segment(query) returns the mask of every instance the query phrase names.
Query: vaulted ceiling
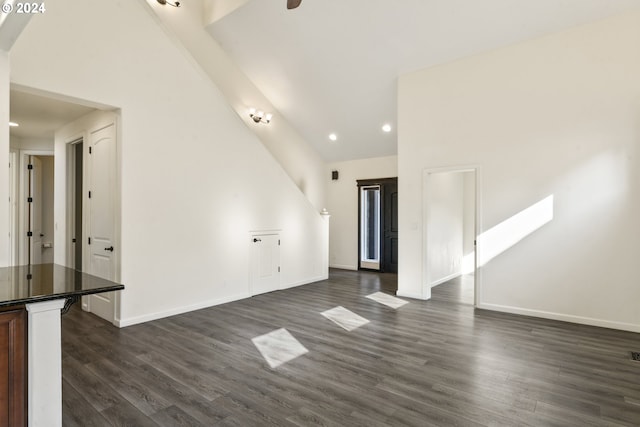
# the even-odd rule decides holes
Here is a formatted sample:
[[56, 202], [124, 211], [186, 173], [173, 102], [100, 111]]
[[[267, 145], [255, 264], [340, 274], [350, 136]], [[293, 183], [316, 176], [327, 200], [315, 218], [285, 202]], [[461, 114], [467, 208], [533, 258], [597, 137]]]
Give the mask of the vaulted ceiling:
[[[396, 80], [402, 74], [538, 37], [640, 7], [638, 0], [305, 0], [294, 10], [286, 10], [286, 0], [204, 0], [214, 21], [207, 25], [207, 30], [286, 119], [328, 162], [397, 154]], [[12, 135], [27, 138], [50, 137], [55, 128], [84, 114], [91, 109], [11, 90], [11, 118], [22, 123], [20, 128], [12, 128]], [[391, 132], [385, 133], [380, 128], [387, 123], [391, 125]], [[336, 133], [337, 141], [328, 140], [331, 133]]]
[[[315, 147], [325, 160], [334, 161], [396, 154], [397, 78], [402, 74], [566, 29], [640, 7], [638, 0], [304, 0], [298, 9], [286, 10], [286, 0], [241, 0], [237, 9], [207, 26], [209, 32], [286, 119]], [[385, 133], [380, 129], [385, 122], [391, 125], [391, 132]], [[333, 143], [327, 136], [334, 132], [338, 139]], [[214, 6], [222, 0], [211, 0]]]

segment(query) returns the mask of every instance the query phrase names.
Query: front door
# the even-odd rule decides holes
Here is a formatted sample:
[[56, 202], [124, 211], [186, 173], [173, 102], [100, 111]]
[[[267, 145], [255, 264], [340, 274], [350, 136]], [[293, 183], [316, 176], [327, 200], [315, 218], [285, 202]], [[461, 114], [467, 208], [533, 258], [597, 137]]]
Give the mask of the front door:
[[[115, 248], [116, 186], [116, 129], [115, 122], [91, 132], [89, 138], [88, 170], [89, 168], [87, 189], [88, 205], [88, 248], [89, 256], [87, 273], [110, 280], [115, 280], [115, 253], [119, 248]], [[114, 322], [115, 314], [114, 292], [89, 296], [89, 311], [110, 322]]]
[[383, 249], [382, 266], [382, 271], [393, 273], [397, 273], [398, 269], [398, 186], [396, 181], [388, 181], [382, 186], [383, 219], [382, 223], [383, 233], [383, 240], [382, 245]]
[[279, 250], [280, 242], [279, 235], [275, 234], [268, 234], [260, 235], [256, 234], [251, 237], [251, 294], [255, 295], [278, 290], [280, 285], [280, 261]]
[[397, 273], [398, 267], [398, 190], [397, 177], [388, 178], [357, 180], [359, 192], [359, 269], [373, 270], [390, 273]]

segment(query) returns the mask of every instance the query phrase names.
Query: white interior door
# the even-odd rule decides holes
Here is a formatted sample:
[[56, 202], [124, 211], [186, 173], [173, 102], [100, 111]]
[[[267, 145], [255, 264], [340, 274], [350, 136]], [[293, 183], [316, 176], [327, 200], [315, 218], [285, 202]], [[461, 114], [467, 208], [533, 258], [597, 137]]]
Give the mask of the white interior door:
[[256, 295], [277, 290], [279, 289], [280, 283], [280, 253], [279, 255], [280, 240], [278, 234], [269, 234], [265, 235], [253, 235], [250, 242], [251, 246], [252, 263], [251, 272], [251, 291], [252, 295]]
[[28, 201], [29, 219], [29, 230], [31, 233], [31, 237], [27, 237], [30, 241], [30, 264], [42, 264], [42, 238], [43, 234], [42, 219], [42, 199], [43, 195], [42, 188], [42, 164], [40, 159], [35, 156], [30, 156], [29, 162], [30, 166], [28, 170], [29, 176], [29, 197]]
[[[110, 280], [115, 280], [115, 251], [119, 249], [114, 246], [115, 227], [116, 177], [116, 137], [115, 122], [105, 127], [90, 132], [89, 139], [87, 200], [88, 210], [88, 249], [89, 255], [87, 273], [97, 276]], [[114, 293], [104, 293], [90, 296], [88, 307], [91, 312], [106, 320], [113, 322], [115, 317], [115, 310]]]

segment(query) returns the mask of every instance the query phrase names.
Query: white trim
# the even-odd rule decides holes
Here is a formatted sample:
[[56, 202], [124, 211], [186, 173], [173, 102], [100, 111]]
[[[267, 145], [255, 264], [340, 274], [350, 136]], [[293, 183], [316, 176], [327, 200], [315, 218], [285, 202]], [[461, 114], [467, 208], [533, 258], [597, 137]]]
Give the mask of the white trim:
[[477, 308], [487, 310], [527, 316], [567, 322], [586, 325], [640, 333], [640, 324], [633, 324], [573, 315], [537, 310], [487, 303], [478, 303]]
[[397, 292], [396, 290], [396, 296], [409, 298], [421, 300], [429, 300], [431, 296], [427, 297], [423, 296], [424, 295], [419, 295], [398, 290]]
[[458, 272], [457, 272], [447, 276], [436, 281], [431, 283], [430, 287], [432, 288], [443, 283], [461, 276], [462, 274]]
[[[160, 319], [172, 316], [186, 313], [244, 299], [251, 298], [251, 294], [248, 292], [227, 297], [203, 301], [199, 303], [159, 312], [152, 313], [127, 319], [122, 319], [116, 318], [114, 325], [121, 328]], [[316, 277], [293, 283], [280, 288], [282, 290], [325, 280], [329, 277], [327, 276], [318, 276]]]
[[[76, 143], [84, 143], [86, 140], [86, 132], [79, 132], [76, 136], [70, 137], [65, 141], [65, 152], [66, 160], [64, 173], [66, 180], [65, 208], [66, 216], [65, 256], [63, 265], [71, 268], [75, 268], [75, 250], [77, 246], [79, 251], [84, 252], [84, 235], [82, 240], [73, 245], [72, 240], [75, 235], [74, 224], [76, 220], [83, 221], [83, 217], [79, 219], [75, 218], [75, 197], [70, 197], [75, 194], [75, 170], [76, 164], [75, 147]], [[82, 297], [82, 305], [84, 310], [88, 312], [88, 297]], [[84, 152], [83, 155], [83, 183], [85, 178], [84, 173]], [[82, 201], [83, 205], [82, 209], [85, 209], [83, 196]], [[79, 267], [84, 270], [84, 264]], [[82, 257], [84, 263], [84, 253]], [[83, 224], [83, 233], [85, 232]]]
[[19, 203], [18, 199], [20, 178], [19, 173], [20, 166], [19, 157], [19, 151], [10, 148], [9, 153], [9, 162], [10, 166], [9, 175], [9, 184], [10, 182], [9, 195], [10, 200], [9, 207], [9, 266], [13, 266], [18, 265], [17, 261], [18, 255], [18, 241], [17, 237], [19, 236], [18, 228], [19, 208]]
[[321, 281], [326, 280], [328, 279], [328, 275], [320, 275], [322, 276], [318, 276], [289, 284], [281, 286], [279, 290], [283, 290], [295, 287], [313, 283]]
[[280, 234], [282, 230], [283, 229], [257, 229], [255, 230], [250, 230], [249, 233], [252, 237], [255, 235], [271, 235]]
[[331, 264], [330, 263], [329, 268], [348, 270], [355, 271], [359, 270], [358, 269], [357, 266], [351, 265]]
[[222, 298], [202, 301], [196, 304], [174, 308], [169, 310], [146, 314], [145, 315], [122, 319], [116, 319], [114, 323], [117, 327], [121, 328], [147, 322], [194, 311], [239, 300], [245, 299], [251, 297], [250, 293], [244, 293]]

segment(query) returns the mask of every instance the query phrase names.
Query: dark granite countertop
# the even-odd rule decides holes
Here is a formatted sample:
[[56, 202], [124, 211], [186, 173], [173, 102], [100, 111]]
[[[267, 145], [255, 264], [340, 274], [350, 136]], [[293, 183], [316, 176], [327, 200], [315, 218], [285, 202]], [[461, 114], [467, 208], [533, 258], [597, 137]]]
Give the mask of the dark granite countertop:
[[23, 266], [0, 268], [0, 307], [4, 307], [58, 299], [77, 298], [81, 296], [124, 289], [124, 285], [54, 264], [41, 264], [39, 265]]

